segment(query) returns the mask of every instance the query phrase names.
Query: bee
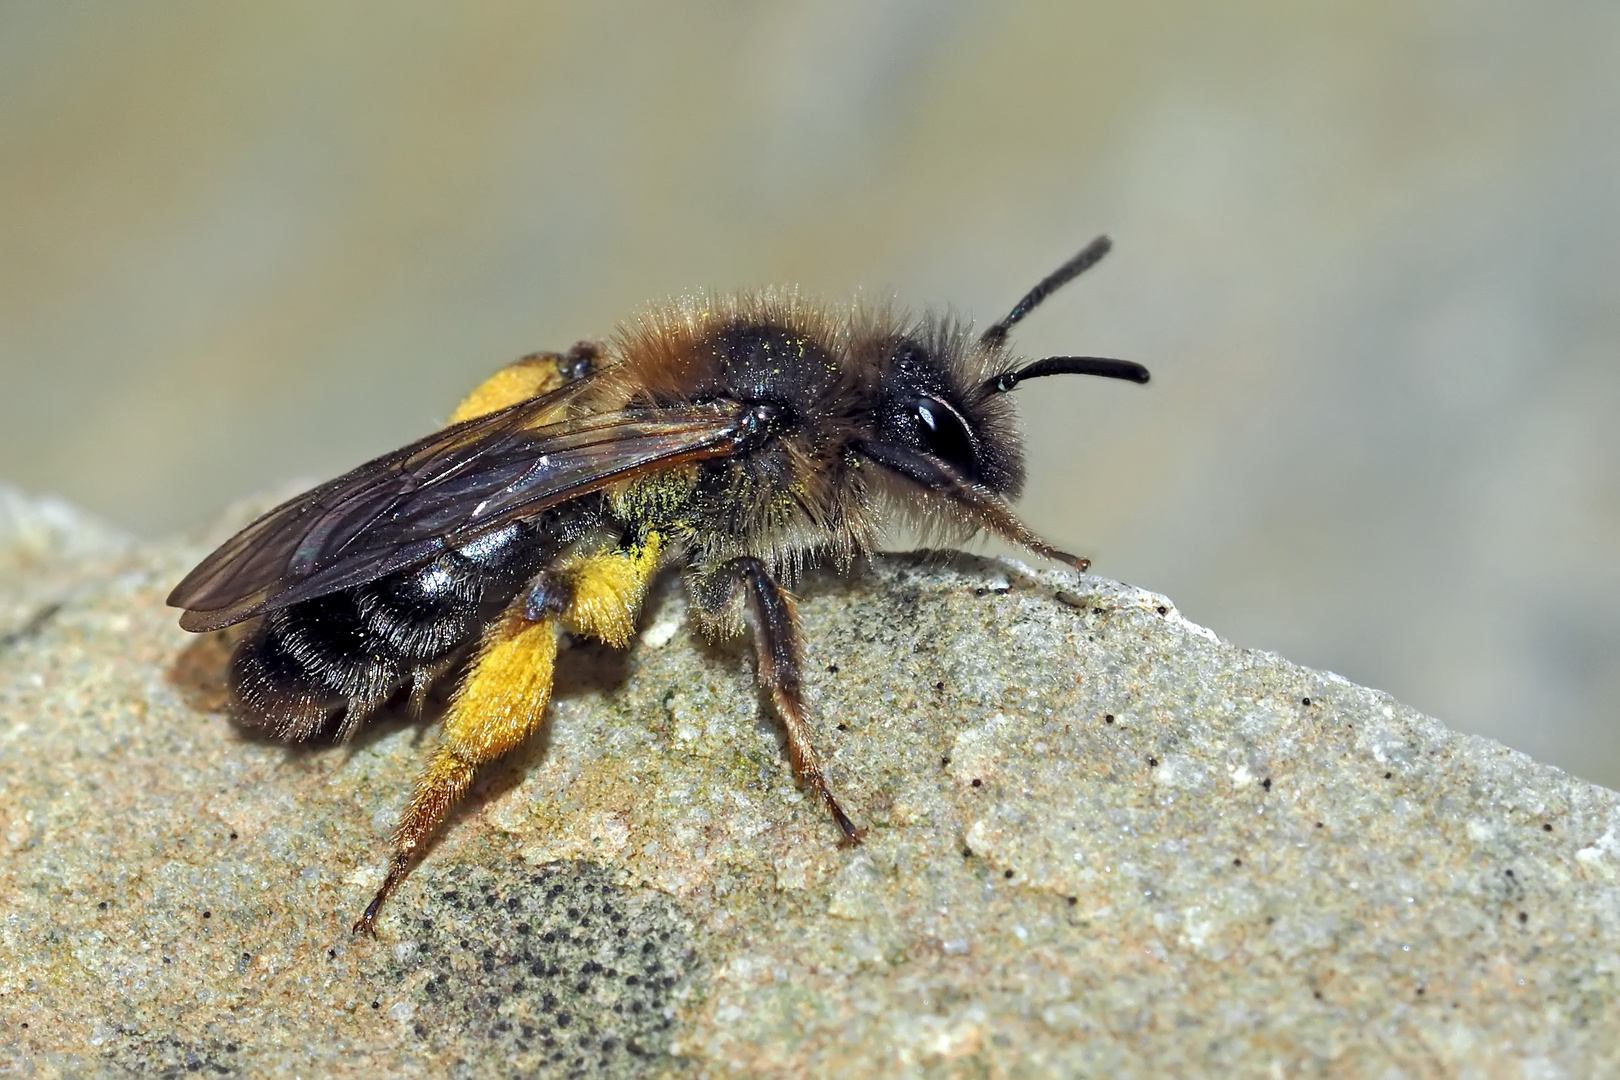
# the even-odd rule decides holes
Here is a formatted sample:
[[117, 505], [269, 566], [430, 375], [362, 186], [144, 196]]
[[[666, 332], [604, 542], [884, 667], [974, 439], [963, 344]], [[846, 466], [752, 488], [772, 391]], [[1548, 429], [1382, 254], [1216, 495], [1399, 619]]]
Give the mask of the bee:
[[829, 309], [788, 290], [666, 303], [625, 324], [610, 341], [531, 355], [497, 372], [460, 403], [447, 427], [274, 507], [208, 556], [167, 597], [187, 631], [206, 632], [257, 619], [232, 654], [227, 681], [238, 722], [290, 743], [322, 734], [347, 740], [377, 708], [406, 693], [419, 705], [437, 681], [461, 670], [443, 715], [441, 734], [395, 831], [387, 875], [353, 929], [375, 934], [376, 917], [483, 766], [514, 748], [538, 726], [548, 703], [561, 633], [628, 646], [650, 584], [661, 567], [679, 565], [699, 630], [714, 639], [752, 631], [759, 681], [775, 706], [795, 776], [820, 799], [848, 843], [863, 836], [835, 798], [818, 760], [801, 678], [802, 649], [790, 585], [811, 565], [846, 569], [877, 544], [887, 512], [901, 507], [938, 532], [963, 538], [981, 530], [1083, 571], [1090, 561], [1058, 551], [1031, 532], [1008, 506], [1021, 490], [1025, 466], [1008, 392], [1032, 378], [1083, 373], [1146, 383], [1150, 373], [1137, 363], [1095, 357], [1055, 356], [1020, 365], [1008, 350], [1009, 331], [1049, 295], [1103, 258], [1111, 244], [1101, 236], [1028, 292], [1003, 318], [975, 337], [961, 321], [863, 308]]

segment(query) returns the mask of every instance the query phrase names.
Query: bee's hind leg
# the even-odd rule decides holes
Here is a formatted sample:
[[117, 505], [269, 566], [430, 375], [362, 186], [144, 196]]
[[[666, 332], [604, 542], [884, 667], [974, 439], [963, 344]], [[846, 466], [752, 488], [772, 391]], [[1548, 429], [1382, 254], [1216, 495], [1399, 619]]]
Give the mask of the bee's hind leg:
[[453, 424], [487, 414], [556, 389], [591, 373], [604, 353], [601, 346], [594, 342], [580, 341], [565, 353], [539, 352], [525, 356], [494, 373], [465, 397], [447, 421]]
[[551, 696], [559, 624], [576, 635], [593, 637], [620, 648], [632, 639], [639, 609], [658, 565], [664, 541], [650, 532], [619, 547], [599, 552], [556, 572], [544, 571], [485, 634], [467, 676], [457, 689], [445, 717], [441, 742], [418, 781], [412, 800], [395, 833], [393, 859], [383, 884], [354, 930], [373, 933], [380, 906], [407, 875], [452, 807], [464, 796], [479, 767], [516, 747], [538, 725]]
[[550, 697], [557, 649], [557, 622], [550, 618], [535, 622], [509, 612], [487, 630], [467, 676], [456, 691], [444, 719], [442, 737], [430, 761], [418, 779], [413, 797], [394, 834], [394, 855], [381, 888], [353, 929], [375, 935], [375, 919], [384, 901], [406, 877], [449, 812], [467, 792], [479, 767], [500, 757], [523, 741], [540, 721]]
[[770, 692], [775, 709], [784, 725], [789, 756], [795, 774], [819, 795], [847, 840], [858, 845], [864, 833], [851, 822], [829, 788], [810, 737], [810, 721], [801, 686], [802, 649], [793, 599], [770, 575], [763, 563], [754, 557], [741, 557], [727, 562], [720, 572], [696, 578], [693, 596], [711, 628], [729, 629], [727, 613], [734, 608], [736, 584], [742, 583], [752, 626], [760, 685]]

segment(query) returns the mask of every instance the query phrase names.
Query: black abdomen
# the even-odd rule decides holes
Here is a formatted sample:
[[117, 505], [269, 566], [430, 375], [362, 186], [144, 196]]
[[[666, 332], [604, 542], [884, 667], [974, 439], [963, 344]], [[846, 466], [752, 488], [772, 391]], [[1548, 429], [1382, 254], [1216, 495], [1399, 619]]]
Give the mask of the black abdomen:
[[358, 586], [271, 612], [237, 648], [230, 667], [230, 689], [239, 720], [289, 742], [308, 739], [342, 714], [343, 734], [408, 684], [419, 691], [459, 657], [488, 621], [500, 613], [532, 577], [560, 554], [601, 511], [573, 506], [532, 521], [517, 522], [419, 566]]

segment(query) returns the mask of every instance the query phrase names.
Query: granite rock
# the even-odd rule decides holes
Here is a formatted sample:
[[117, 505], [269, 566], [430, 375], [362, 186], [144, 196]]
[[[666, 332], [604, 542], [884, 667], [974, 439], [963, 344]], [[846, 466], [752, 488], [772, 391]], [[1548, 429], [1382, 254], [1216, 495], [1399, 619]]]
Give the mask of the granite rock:
[[377, 941], [349, 932], [381, 876], [387, 836], [433, 737], [431, 719], [385, 714], [349, 746], [282, 747], [237, 730], [221, 710], [224, 639], [183, 634], [162, 598], [207, 545], [132, 542], [63, 508], [4, 492], [0, 502], [0, 1074], [785, 1075], [1598, 1075], [1620, 1069], [1620, 798], [1486, 740], [1457, 734], [1375, 691], [1219, 640], [1158, 595], [1099, 578], [947, 553], [881, 556], [849, 578], [813, 577], [800, 585], [810, 696], [832, 781], [867, 837], [852, 848], [791, 776], [742, 647], [706, 645], [688, 632], [680, 590], [666, 581], [626, 653], [578, 643], [563, 654], [550, 724], [530, 745], [489, 771], [434, 850], [384, 910]]

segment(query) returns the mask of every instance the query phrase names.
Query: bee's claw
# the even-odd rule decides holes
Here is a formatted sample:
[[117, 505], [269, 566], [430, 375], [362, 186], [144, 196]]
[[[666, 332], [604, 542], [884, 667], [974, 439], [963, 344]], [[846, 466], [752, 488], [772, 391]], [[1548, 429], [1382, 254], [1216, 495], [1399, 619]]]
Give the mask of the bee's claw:
[[380, 892], [368, 906], [364, 913], [353, 925], [350, 933], [364, 934], [375, 940], [377, 935], [375, 920], [386, 892]]
[[867, 831], [856, 827], [846, 815], [822, 779], [818, 775], [817, 786], [828, 808], [847, 841], [853, 845], [860, 845]]

